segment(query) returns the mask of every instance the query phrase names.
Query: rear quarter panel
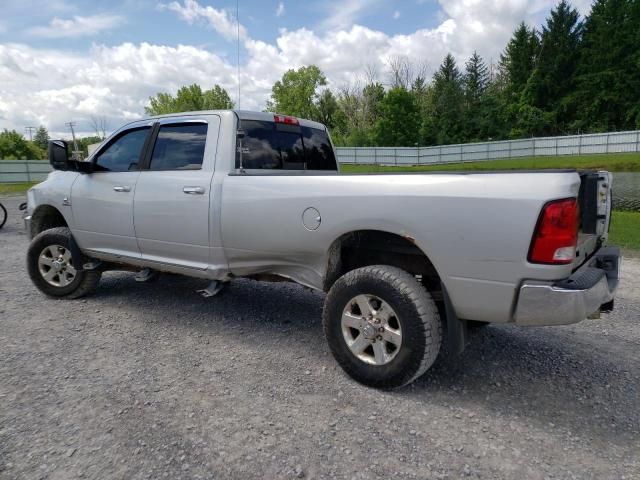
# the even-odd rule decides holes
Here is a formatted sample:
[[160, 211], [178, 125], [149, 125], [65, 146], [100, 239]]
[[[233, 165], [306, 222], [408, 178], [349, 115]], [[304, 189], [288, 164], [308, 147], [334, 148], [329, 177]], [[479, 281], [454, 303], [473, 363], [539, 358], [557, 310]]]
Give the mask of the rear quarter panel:
[[[569, 276], [572, 266], [529, 265], [526, 259], [533, 231], [542, 206], [549, 200], [575, 196], [579, 187], [578, 174], [556, 173], [372, 175], [230, 175], [224, 179], [222, 198], [222, 239], [231, 272], [237, 275], [265, 272], [280, 274], [315, 288], [321, 288], [326, 268], [328, 250], [333, 241], [348, 232], [367, 229], [379, 230], [411, 237], [433, 263], [448, 291], [458, 315], [462, 318], [500, 322], [509, 322], [517, 285], [524, 279], [554, 280]], [[317, 208], [321, 216], [321, 226], [311, 232], [302, 223], [302, 212], [309, 207]]]

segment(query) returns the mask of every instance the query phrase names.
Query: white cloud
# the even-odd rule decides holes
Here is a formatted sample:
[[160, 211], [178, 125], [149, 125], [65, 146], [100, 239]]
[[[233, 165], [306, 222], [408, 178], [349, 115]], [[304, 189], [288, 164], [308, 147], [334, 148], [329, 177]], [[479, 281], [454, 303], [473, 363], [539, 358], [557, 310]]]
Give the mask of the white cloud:
[[94, 35], [103, 31], [112, 29], [123, 24], [125, 21], [124, 17], [118, 15], [104, 14], [98, 14], [87, 16], [74, 16], [70, 19], [53, 18], [48, 26], [36, 26], [29, 29], [27, 32], [33, 35], [48, 38], [58, 38], [87, 36]]
[[[200, 21], [204, 21], [208, 26], [216, 31], [227, 40], [235, 40], [238, 34], [238, 26], [235, 20], [229, 12], [215, 8], [211, 6], [202, 6], [195, 0], [184, 0], [182, 4], [176, 1], [174, 1], [166, 5], [161, 4], [161, 8], [165, 8], [178, 13], [179, 17], [190, 24]], [[241, 38], [246, 38], [246, 30], [244, 26], [240, 25], [239, 33]]]
[[333, 0], [326, 3], [326, 7], [329, 11], [329, 16], [320, 24], [323, 29], [335, 30], [347, 28], [353, 25], [356, 20], [366, 11], [370, 13], [379, 5], [382, 3], [382, 0]]
[[401, 14], [397, 9], [396, 11], [394, 11], [392, 16], [394, 20], [395, 18], [396, 20], [400, 18]]
[[142, 117], [149, 97], [160, 91], [175, 92], [181, 85], [198, 83], [207, 89], [217, 83], [231, 91], [235, 84], [234, 67], [216, 55], [192, 46], [168, 47], [143, 43], [137, 45], [126, 43], [115, 47], [95, 45], [88, 54], [77, 55], [55, 50], [36, 49], [20, 44], [0, 45], [0, 128], [15, 128], [21, 131], [24, 125], [43, 124], [53, 132], [65, 132], [64, 123], [72, 119], [77, 122], [79, 133], [91, 133], [89, 119], [91, 115], [105, 115], [110, 128], [114, 129], [131, 119]]
[[[183, 45], [173, 46], [125, 43], [117, 46], [94, 45], [90, 51], [81, 55], [59, 50], [35, 48], [22, 44], [0, 44], [0, 128], [15, 128], [22, 132], [24, 125], [44, 124], [54, 132], [65, 132], [64, 122], [75, 119], [81, 132], [90, 133], [90, 115], [106, 115], [110, 129], [114, 129], [130, 119], [142, 117], [148, 97], [160, 92], [175, 92], [182, 84], [199, 83], [204, 89], [220, 83], [234, 99], [237, 85], [235, 61], [199, 47]], [[474, 0], [442, 0], [443, 19], [438, 26], [401, 35], [392, 35], [359, 25], [350, 25], [345, 28], [313, 31], [307, 28], [280, 31], [274, 43], [252, 39], [243, 28], [244, 61], [241, 67], [242, 108], [260, 110], [269, 96], [273, 83], [288, 69], [310, 64], [317, 64], [326, 75], [333, 89], [352, 83], [370, 66], [377, 70], [380, 81], [386, 81], [386, 61], [393, 56], [402, 55], [417, 63], [427, 63], [431, 74], [450, 51], [462, 67], [472, 51], [477, 50], [488, 61], [497, 59], [517, 24], [522, 20], [532, 23], [542, 20], [554, 0], [539, 0], [535, 7], [526, 0], [497, 0], [493, 3]], [[226, 12], [203, 6], [194, 1], [166, 5], [188, 23], [204, 21], [227, 38], [235, 38], [235, 24]]]
[[278, 4], [276, 11], [276, 16], [279, 17], [283, 16], [285, 13], [285, 9], [284, 2], [280, 1]]

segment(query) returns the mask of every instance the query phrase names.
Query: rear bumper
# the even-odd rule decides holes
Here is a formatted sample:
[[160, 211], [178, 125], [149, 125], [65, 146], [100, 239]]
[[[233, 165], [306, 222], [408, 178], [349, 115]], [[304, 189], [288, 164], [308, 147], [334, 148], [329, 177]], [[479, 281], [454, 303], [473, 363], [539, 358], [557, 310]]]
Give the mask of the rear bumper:
[[535, 326], [572, 324], [583, 320], [601, 310], [610, 310], [618, 282], [618, 275], [620, 263], [620, 253], [618, 247], [607, 247], [599, 250], [594, 256], [567, 279], [550, 284], [543, 282], [524, 282], [520, 288], [514, 315], [515, 323], [519, 325], [531, 325]]

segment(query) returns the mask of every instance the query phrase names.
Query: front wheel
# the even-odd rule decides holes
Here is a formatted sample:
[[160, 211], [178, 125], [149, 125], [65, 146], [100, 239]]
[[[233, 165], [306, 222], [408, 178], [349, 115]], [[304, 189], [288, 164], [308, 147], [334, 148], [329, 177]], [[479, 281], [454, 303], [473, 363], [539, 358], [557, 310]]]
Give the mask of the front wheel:
[[7, 211], [5, 207], [0, 203], [0, 227], [1, 229], [4, 225], [7, 219]]
[[27, 252], [27, 267], [31, 279], [37, 288], [48, 296], [70, 298], [79, 298], [91, 292], [98, 284], [101, 276], [100, 272], [81, 269], [83, 260], [77, 252], [74, 256], [72, 245], [72, 236], [70, 230], [65, 227], [58, 227], [41, 232], [32, 241]]
[[438, 310], [431, 296], [415, 277], [396, 267], [380, 265], [360, 268], [349, 272], [336, 281], [326, 297], [323, 314], [324, 330], [331, 350], [338, 363], [354, 380], [369, 386], [379, 388], [395, 388], [408, 384], [423, 374], [434, 362], [438, 354], [442, 340], [442, 328]]

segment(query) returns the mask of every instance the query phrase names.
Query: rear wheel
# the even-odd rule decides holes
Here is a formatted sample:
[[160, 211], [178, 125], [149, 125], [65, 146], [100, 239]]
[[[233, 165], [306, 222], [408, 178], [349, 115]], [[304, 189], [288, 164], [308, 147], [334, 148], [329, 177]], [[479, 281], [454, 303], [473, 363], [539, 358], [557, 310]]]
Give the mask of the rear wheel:
[[424, 373], [436, 360], [442, 339], [442, 328], [437, 308], [430, 295], [415, 277], [400, 269], [389, 266], [368, 266], [347, 273], [334, 284], [326, 298], [323, 314], [324, 330], [332, 353], [343, 369], [358, 382], [377, 388], [395, 388], [409, 383]]
[[27, 265], [30, 278], [39, 290], [52, 297], [79, 298], [91, 292], [98, 284], [101, 276], [100, 272], [80, 269], [84, 260], [80, 253], [72, 253], [78, 249], [72, 249], [72, 238], [70, 230], [64, 226], [43, 231], [33, 239], [29, 247], [27, 255]]

